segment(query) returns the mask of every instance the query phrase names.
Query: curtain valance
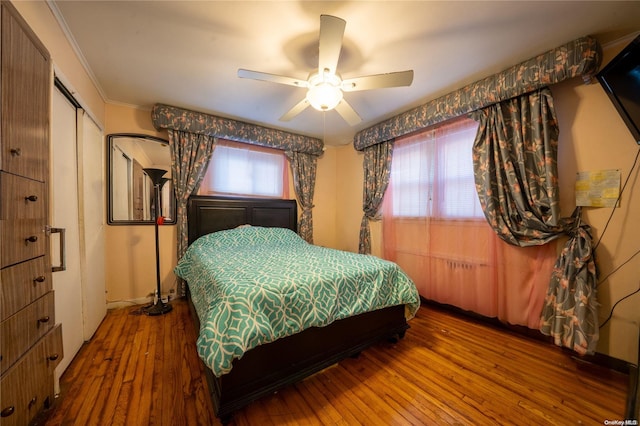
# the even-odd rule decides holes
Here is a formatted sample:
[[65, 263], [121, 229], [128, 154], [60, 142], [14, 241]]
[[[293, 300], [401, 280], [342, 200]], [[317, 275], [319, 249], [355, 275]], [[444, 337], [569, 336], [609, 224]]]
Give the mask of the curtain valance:
[[151, 113], [153, 125], [158, 129], [170, 129], [197, 134], [202, 134], [218, 138], [279, 149], [287, 151], [292, 151], [310, 154], [318, 156], [322, 154], [324, 146], [322, 140], [235, 120], [161, 104], [155, 104]]
[[570, 78], [581, 76], [587, 82], [595, 75], [601, 63], [602, 53], [597, 40], [589, 36], [585, 36], [558, 47], [487, 78], [477, 81], [462, 88], [384, 121], [357, 133], [354, 138], [354, 149], [361, 151], [368, 147], [471, 112], [488, 106]]

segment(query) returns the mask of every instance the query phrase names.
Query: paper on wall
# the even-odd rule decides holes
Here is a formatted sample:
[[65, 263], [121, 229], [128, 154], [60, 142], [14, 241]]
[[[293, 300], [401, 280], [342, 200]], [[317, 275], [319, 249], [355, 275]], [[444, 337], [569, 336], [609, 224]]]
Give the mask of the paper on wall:
[[618, 202], [619, 200], [621, 175], [620, 170], [588, 171], [577, 173], [575, 188], [576, 198], [576, 206], [603, 207], [614, 207], [619, 206]]

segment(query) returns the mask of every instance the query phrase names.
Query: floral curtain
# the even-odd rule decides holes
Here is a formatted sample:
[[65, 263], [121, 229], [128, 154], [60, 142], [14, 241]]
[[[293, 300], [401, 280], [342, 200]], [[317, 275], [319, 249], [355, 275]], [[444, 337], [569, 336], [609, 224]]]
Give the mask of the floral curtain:
[[598, 340], [595, 285], [596, 266], [591, 255], [591, 238], [585, 227], [575, 227], [579, 222], [579, 210], [569, 218], [560, 218], [559, 205], [557, 162], [558, 126], [550, 89], [542, 89], [486, 108], [473, 114], [480, 123], [473, 150], [474, 168], [476, 187], [483, 211], [488, 222], [501, 239], [515, 246], [543, 245], [565, 233], [574, 233], [558, 259], [551, 278], [539, 330], [553, 336], [556, 344], [566, 346], [580, 353], [592, 352]]
[[473, 157], [476, 186], [481, 205], [487, 220], [502, 239], [511, 244], [520, 246], [539, 245], [555, 239], [571, 226], [571, 220], [560, 219], [557, 177], [557, 145], [559, 132], [551, 92], [547, 87], [538, 91], [496, 104], [474, 113], [473, 117], [480, 123], [473, 149]]
[[364, 151], [364, 160], [363, 165], [364, 173], [363, 196], [363, 208], [364, 214], [361, 223], [359, 241], [359, 253], [366, 254], [371, 254], [371, 241], [369, 221], [378, 219], [378, 215], [389, 181], [394, 140], [391, 140], [368, 147]]
[[[176, 217], [177, 229], [177, 258], [180, 259], [187, 249], [188, 244], [187, 205], [189, 197], [197, 190], [204, 175], [210, 158], [215, 146], [216, 138], [206, 135], [168, 129], [168, 133], [171, 152], [171, 165], [177, 205]], [[184, 283], [179, 283], [178, 295], [185, 296]]]
[[586, 224], [576, 228], [571, 235], [555, 265], [542, 312], [540, 330], [544, 335], [552, 336], [556, 345], [570, 348], [580, 354], [594, 354], [599, 337], [598, 314], [597, 310], [598, 304], [596, 297], [597, 272], [590, 229]]
[[317, 156], [300, 152], [292, 151], [287, 151], [286, 154], [290, 161], [294, 183], [294, 189], [299, 203], [302, 209], [300, 220], [298, 224], [298, 233], [306, 242], [313, 243], [313, 222], [312, 213], [317, 164]]

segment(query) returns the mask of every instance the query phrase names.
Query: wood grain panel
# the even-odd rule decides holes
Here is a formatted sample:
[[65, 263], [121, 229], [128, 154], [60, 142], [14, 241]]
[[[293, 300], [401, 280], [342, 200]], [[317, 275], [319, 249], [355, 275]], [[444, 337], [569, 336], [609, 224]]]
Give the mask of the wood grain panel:
[[25, 362], [17, 366], [1, 378], [0, 385], [0, 411], [2, 418], [2, 426], [16, 426], [28, 424], [29, 415], [24, 402], [32, 392], [28, 387], [25, 382], [27, 376], [28, 366]]
[[5, 7], [2, 12], [2, 59], [1, 63], [2, 111], [10, 114], [10, 118], [3, 116], [0, 126], [1, 156], [0, 161], [2, 170], [44, 182], [48, 177], [49, 141], [49, 100], [50, 68], [49, 55], [41, 44], [37, 43], [27, 25], [20, 25], [24, 21], [16, 14], [9, 13]]
[[50, 292], [7, 319], [0, 323], [0, 373], [3, 373], [17, 361], [19, 357], [31, 347], [50, 330], [52, 329], [55, 323], [54, 304], [54, 292]]
[[60, 332], [49, 332], [55, 321], [53, 313], [54, 299], [51, 290], [51, 267], [49, 257], [49, 237], [46, 231], [48, 216], [49, 145], [52, 69], [49, 53], [15, 8], [11, 2], [1, 1], [0, 6], [0, 167], [0, 264], [2, 268], [0, 275], [0, 319], [0, 368], [3, 372], [0, 381], [0, 421], [3, 426], [28, 424], [53, 400], [54, 378], [47, 347], [62, 339]]
[[58, 365], [64, 356], [62, 337], [62, 324], [57, 324], [47, 335], [44, 341], [44, 357], [46, 360], [46, 367], [49, 373], [53, 374], [55, 369]]
[[61, 334], [55, 333], [58, 329], [50, 329], [48, 334], [41, 340], [25, 355], [26, 363], [28, 367], [24, 380], [25, 383], [30, 392], [27, 396], [27, 400], [24, 402], [27, 406], [28, 415], [29, 419], [33, 419], [44, 409], [50, 407], [54, 397], [54, 390], [53, 375], [49, 374], [47, 351], [47, 342], [54, 338], [61, 338]]
[[1, 422], [3, 426], [20, 426], [28, 424], [34, 419], [43, 408], [48, 408], [53, 400], [53, 376], [47, 373], [47, 341], [62, 339], [58, 327], [53, 329], [33, 348], [2, 376], [0, 383], [0, 412], [8, 415], [2, 417]]
[[41, 297], [52, 289], [51, 265], [46, 256], [41, 257], [0, 270], [0, 321], [4, 320], [18, 311], [30, 303]]
[[47, 217], [46, 207], [46, 188], [44, 183], [2, 172], [0, 172], [0, 220], [15, 219], [43, 219]]
[[0, 262], [2, 268], [16, 264], [36, 257], [43, 256], [48, 250], [49, 237], [46, 232], [46, 219], [24, 219], [0, 220], [0, 243], [2, 247]]

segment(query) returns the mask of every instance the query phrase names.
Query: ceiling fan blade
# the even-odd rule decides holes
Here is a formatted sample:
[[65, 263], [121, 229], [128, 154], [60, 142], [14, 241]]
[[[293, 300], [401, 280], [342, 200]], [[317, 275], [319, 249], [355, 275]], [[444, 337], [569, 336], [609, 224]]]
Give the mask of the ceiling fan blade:
[[342, 99], [335, 108], [335, 109], [349, 125], [353, 126], [363, 121], [356, 111], [343, 99]]
[[321, 15], [319, 42], [319, 61], [318, 68], [321, 75], [326, 69], [330, 74], [335, 74], [342, 46], [343, 37], [346, 25], [346, 21], [340, 18], [329, 15]]
[[305, 98], [293, 107], [278, 120], [282, 121], [289, 121], [303, 111], [310, 105], [308, 100]]
[[348, 92], [392, 87], [409, 86], [412, 84], [413, 78], [413, 70], [396, 72], [358, 77], [344, 80], [342, 83], [342, 90]]
[[270, 82], [299, 87], [305, 88], [308, 87], [307, 81], [285, 76], [243, 69], [238, 69], [238, 77]]

